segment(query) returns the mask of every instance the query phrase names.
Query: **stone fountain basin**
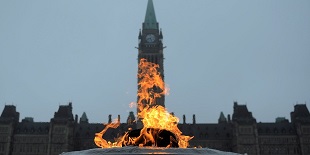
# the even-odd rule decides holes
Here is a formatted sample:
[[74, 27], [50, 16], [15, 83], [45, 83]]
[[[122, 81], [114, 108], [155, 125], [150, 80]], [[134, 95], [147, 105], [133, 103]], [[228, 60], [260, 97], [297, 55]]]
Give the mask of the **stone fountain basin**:
[[131, 147], [111, 148], [107, 148], [103, 149], [99, 148], [86, 150], [81, 151], [67, 152], [60, 154], [63, 155], [101, 155], [105, 154], [110, 155], [125, 155], [140, 154], [138, 155], [145, 154], [172, 154], [179, 155], [177, 154], [184, 155], [196, 155], [200, 154], [209, 155], [242, 155], [237, 153], [225, 152], [221, 151], [207, 148], [170, 148], [150, 147], [135, 147], [129, 146]]

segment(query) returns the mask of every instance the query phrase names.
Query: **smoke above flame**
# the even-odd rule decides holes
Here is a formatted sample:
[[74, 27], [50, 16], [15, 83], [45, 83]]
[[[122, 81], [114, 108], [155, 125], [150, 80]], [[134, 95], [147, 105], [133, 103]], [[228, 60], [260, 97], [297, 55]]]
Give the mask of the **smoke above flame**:
[[161, 137], [162, 133], [168, 132], [170, 133], [169, 137], [170, 141], [165, 147], [173, 147], [177, 146], [183, 148], [189, 147], [188, 141], [194, 137], [182, 135], [182, 133], [177, 127], [179, 120], [177, 117], [169, 113], [166, 108], [156, 103], [157, 99], [163, 96], [168, 94], [169, 90], [166, 86], [158, 70], [160, 65], [153, 63], [149, 62], [145, 59], [141, 59], [138, 66], [139, 70], [137, 75], [139, 79], [137, 97], [138, 95], [138, 103], [130, 103], [130, 107], [138, 106], [138, 119], [142, 121], [143, 126], [138, 135], [133, 137], [130, 131], [125, 133], [124, 136], [117, 138], [115, 143], [106, 141], [102, 137], [106, 131], [110, 128], [117, 128], [121, 123], [117, 121], [113, 121], [112, 123], [106, 124], [105, 128], [100, 132], [95, 134], [94, 142], [98, 147], [105, 148], [115, 147], [130, 146], [130, 145], [137, 146], [157, 146], [159, 140], [165, 137]]

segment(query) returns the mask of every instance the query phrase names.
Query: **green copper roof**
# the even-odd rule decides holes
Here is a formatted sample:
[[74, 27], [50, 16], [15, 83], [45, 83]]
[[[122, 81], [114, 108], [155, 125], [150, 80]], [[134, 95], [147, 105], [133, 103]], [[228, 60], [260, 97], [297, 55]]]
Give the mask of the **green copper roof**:
[[144, 25], [144, 29], [158, 29], [156, 17], [154, 7], [153, 2], [152, 0], [148, 0], [148, 2], [145, 18]]

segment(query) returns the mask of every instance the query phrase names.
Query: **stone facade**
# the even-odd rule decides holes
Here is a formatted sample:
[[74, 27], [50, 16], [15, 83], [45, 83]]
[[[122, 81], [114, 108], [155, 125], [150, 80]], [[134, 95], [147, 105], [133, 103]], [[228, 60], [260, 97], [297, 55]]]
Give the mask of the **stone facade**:
[[[240, 153], [246, 153], [250, 155], [306, 155], [310, 154], [310, 114], [306, 104], [298, 104], [294, 106], [294, 110], [291, 113], [291, 123], [286, 119], [279, 119], [273, 123], [257, 123], [251, 112], [248, 110], [246, 105], [239, 105], [236, 101], [233, 106], [232, 120], [229, 115], [227, 119], [221, 112], [218, 122], [212, 124], [196, 123], [194, 115], [192, 123], [186, 123], [186, 117], [183, 115], [183, 122], [178, 125], [184, 135], [195, 136], [190, 142], [190, 147], [206, 147], [219, 150]], [[89, 123], [85, 112], [79, 120], [77, 116], [73, 117], [72, 108], [72, 102], [67, 105], [61, 105], [50, 122], [34, 122], [32, 118], [26, 118], [19, 122], [19, 114], [14, 105], [6, 105], [4, 108], [0, 118], [0, 155], [55, 155], [64, 152], [90, 149], [96, 147], [93, 141], [95, 133], [99, 132], [105, 127], [100, 123]], [[129, 128], [136, 129], [133, 112], [130, 112], [126, 122], [121, 124], [117, 129], [109, 129], [104, 136], [105, 139], [111, 141], [125, 133]]]

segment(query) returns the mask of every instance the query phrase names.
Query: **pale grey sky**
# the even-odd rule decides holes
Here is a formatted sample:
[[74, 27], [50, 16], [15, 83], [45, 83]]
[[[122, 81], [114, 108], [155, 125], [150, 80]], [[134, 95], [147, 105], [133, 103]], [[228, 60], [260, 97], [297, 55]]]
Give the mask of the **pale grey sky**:
[[[221, 111], [226, 115], [233, 113], [233, 102], [237, 101], [241, 104], [246, 104], [258, 122], [273, 122], [278, 115], [288, 118], [296, 103], [310, 104], [310, 0], [293, 0], [226, 0], [222, 1], [214, 0], [154, 0], [156, 15], [159, 24], [163, 31], [165, 50], [165, 79], [170, 88], [170, 95], [166, 97], [166, 106], [170, 112], [174, 112], [181, 120], [184, 113], [187, 117], [187, 122], [191, 122], [192, 115], [196, 114], [197, 123], [216, 123]], [[74, 0], [56, 0], [50, 1], [42, 0], [29, 0], [25, 1], [9, 0], [0, 0], [0, 105], [1, 112], [5, 104], [15, 104], [22, 118], [27, 117], [34, 117], [35, 121], [48, 122], [60, 105], [73, 101], [73, 112], [80, 116], [85, 110], [91, 122], [106, 122], [110, 113], [115, 119], [119, 113], [123, 123], [127, 117], [130, 110], [137, 111], [128, 107], [130, 102], [136, 102], [137, 49], [133, 48], [138, 45], [138, 33], [144, 19], [147, 0], [94, 0], [90, 1]]]

